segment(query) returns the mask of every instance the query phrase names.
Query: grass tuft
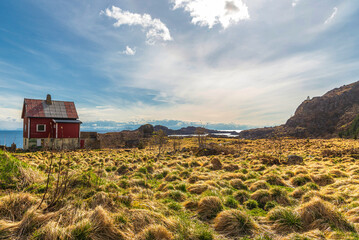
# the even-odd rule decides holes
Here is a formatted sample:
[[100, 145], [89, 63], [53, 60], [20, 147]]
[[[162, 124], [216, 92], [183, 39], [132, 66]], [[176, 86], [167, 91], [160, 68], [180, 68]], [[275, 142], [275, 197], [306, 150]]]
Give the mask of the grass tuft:
[[258, 226], [256, 222], [254, 222], [250, 216], [243, 212], [239, 210], [228, 210], [222, 212], [215, 218], [214, 223], [214, 227], [216, 231], [228, 237], [239, 237], [248, 235], [252, 235], [257, 229], [258, 231]]
[[295, 211], [289, 208], [277, 207], [276, 207], [269, 212], [267, 218], [271, 221], [273, 221], [275, 229], [280, 232], [289, 232], [298, 231], [302, 229], [303, 225], [300, 215]]
[[304, 227], [309, 230], [318, 228], [319, 229], [324, 230], [329, 227], [343, 231], [349, 231], [354, 232], [355, 230], [353, 224], [349, 223], [342, 214], [339, 213], [333, 205], [317, 197], [315, 197], [310, 201], [302, 205], [298, 208], [298, 212], [302, 219]]
[[198, 210], [197, 212], [201, 220], [209, 220], [214, 218], [217, 214], [223, 210], [223, 206], [221, 201], [218, 197], [214, 196], [206, 196], [200, 200], [198, 206]]
[[151, 225], [147, 227], [142, 231], [142, 232], [137, 235], [136, 239], [139, 240], [169, 240], [173, 239], [173, 234], [164, 227], [165, 226], [159, 225]]

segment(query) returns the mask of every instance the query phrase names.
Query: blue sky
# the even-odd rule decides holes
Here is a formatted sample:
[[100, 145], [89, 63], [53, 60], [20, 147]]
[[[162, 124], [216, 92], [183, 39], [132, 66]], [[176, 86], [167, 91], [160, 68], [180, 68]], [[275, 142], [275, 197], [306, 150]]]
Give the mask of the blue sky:
[[95, 124], [104, 121], [125, 122], [138, 122], [171, 120], [206, 123], [226, 123], [259, 126], [283, 124], [294, 112], [297, 106], [309, 96], [318, 96], [333, 88], [359, 80], [359, 1], [311, 0], [144, 0], [63, 0], [59, 1], [37, 0], [2, 0], [0, 4], [0, 129], [13, 129], [21, 127], [20, 114], [24, 98], [44, 98], [48, 92], [57, 100], [75, 101], [81, 120]]

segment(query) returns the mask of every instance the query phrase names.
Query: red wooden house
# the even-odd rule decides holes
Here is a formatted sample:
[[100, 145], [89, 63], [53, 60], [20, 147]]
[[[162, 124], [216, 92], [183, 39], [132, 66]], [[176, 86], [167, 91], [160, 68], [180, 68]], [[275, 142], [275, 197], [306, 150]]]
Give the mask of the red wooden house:
[[78, 120], [78, 116], [74, 102], [56, 101], [51, 101], [51, 95], [47, 95], [46, 100], [30, 99], [24, 99], [22, 114], [22, 119], [24, 119], [23, 128], [23, 147], [25, 150], [33, 148], [37, 148], [46, 147], [52, 149], [72, 149], [79, 148], [80, 144], [80, 127], [81, 121]]

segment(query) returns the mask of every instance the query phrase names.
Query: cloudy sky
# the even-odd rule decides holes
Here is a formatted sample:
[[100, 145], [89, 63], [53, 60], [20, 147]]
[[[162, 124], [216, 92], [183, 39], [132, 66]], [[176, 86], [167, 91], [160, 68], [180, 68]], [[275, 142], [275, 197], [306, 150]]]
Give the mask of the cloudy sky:
[[0, 129], [12, 129], [21, 127], [20, 114], [24, 97], [42, 99], [49, 93], [57, 100], [75, 101], [81, 120], [85, 122], [108, 121], [124, 122], [158, 120], [175, 120], [196, 122], [231, 123], [259, 126], [268, 126], [284, 123], [294, 112], [297, 106], [306, 98], [321, 95], [333, 88], [359, 80], [359, 2], [350, 0], [278, 0], [274, 1], [260, 0], [65, 0], [58, 1], [38, 0], [1, 0], [0, 5]]

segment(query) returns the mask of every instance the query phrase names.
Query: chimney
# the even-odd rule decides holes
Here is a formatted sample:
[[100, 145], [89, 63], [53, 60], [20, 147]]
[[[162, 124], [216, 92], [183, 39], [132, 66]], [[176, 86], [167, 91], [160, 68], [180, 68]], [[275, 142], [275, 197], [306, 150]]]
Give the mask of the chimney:
[[46, 101], [47, 106], [48, 105], [52, 105], [51, 95], [49, 94], [47, 94]]

